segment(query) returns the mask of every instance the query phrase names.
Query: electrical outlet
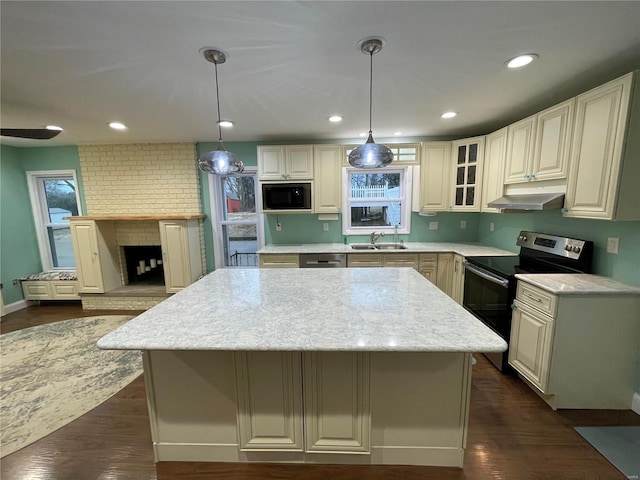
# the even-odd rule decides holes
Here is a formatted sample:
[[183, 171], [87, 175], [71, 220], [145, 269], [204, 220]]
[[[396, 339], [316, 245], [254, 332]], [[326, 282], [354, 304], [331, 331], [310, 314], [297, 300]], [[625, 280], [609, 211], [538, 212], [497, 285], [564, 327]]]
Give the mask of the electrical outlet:
[[466, 229], [466, 222], [465, 220], [461, 220], [460, 223], [460, 229]]
[[276, 223], [276, 231], [278, 231], [278, 232], [282, 231], [282, 224], [280, 223]]
[[323, 230], [325, 231], [329, 231], [329, 224], [325, 222], [323, 225]]
[[15, 286], [17, 286], [19, 283], [19, 279], [13, 279], [12, 281], [12, 285]]
[[610, 253], [614, 254], [618, 254], [619, 248], [619, 238], [615, 237], [609, 237], [607, 243], [607, 252]]
[[438, 230], [438, 222], [429, 222], [429, 230]]
[[495, 230], [495, 226], [493, 222], [491, 222], [490, 225], [490, 232], [493, 232]]

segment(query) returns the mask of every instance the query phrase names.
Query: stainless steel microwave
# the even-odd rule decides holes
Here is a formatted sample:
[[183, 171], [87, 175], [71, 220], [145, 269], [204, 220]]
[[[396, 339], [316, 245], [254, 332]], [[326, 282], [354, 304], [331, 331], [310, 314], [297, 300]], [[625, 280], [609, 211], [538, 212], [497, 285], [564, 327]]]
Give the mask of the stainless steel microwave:
[[261, 183], [262, 205], [262, 211], [266, 213], [282, 211], [298, 211], [302, 212], [307, 211], [311, 212], [312, 190], [312, 182], [285, 183], [281, 182], [276, 182], [272, 183]]

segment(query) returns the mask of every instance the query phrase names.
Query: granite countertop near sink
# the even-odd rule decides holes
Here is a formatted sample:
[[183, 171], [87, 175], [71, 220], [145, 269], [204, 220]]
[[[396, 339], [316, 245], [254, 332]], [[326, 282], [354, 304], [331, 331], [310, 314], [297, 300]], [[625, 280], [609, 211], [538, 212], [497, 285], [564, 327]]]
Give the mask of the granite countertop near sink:
[[100, 339], [97, 347], [104, 349], [162, 350], [298, 351], [384, 351], [407, 352], [500, 352], [508, 348], [505, 341], [412, 268], [379, 268], [289, 269], [218, 269]]
[[[312, 244], [268, 245], [258, 250], [257, 254], [283, 254], [287, 253], [291, 254], [320, 253], [349, 253], [353, 254], [378, 252], [383, 253], [397, 252], [440, 253], [446, 253], [450, 252], [459, 254], [465, 256], [512, 256], [517, 255], [517, 253], [492, 247], [476, 244], [444, 242], [407, 242], [403, 244], [408, 248], [403, 249], [383, 250], [358, 250], [351, 248], [351, 244], [325, 243]], [[380, 241], [376, 244], [384, 244], [388, 242]], [[354, 244], [362, 244], [362, 242], [354, 242]]]
[[608, 277], [589, 274], [516, 274], [516, 278], [531, 284], [551, 293], [559, 295], [584, 294], [608, 294], [631, 295], [640, 295], [640, 288], [633, 287]]

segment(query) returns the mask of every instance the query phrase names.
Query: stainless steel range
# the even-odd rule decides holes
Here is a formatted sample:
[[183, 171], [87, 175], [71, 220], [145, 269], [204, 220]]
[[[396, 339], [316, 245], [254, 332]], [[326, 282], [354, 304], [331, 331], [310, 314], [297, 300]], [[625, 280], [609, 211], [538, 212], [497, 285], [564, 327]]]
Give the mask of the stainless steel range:
[[[465, 264], [464, 307], [508, 342], [510, 338], [512, 306], [515, 295], [517, 281], [515, 277], [516, 273], [591, 273], [593, 242], [529, 231], [520, 231], [516, 243], [520, 248], [519, 256], [467, 257]], [[499, 370], [505, 372], [512, 371], [508, 365], [508, 350], [503, 353], [485, 355]]]

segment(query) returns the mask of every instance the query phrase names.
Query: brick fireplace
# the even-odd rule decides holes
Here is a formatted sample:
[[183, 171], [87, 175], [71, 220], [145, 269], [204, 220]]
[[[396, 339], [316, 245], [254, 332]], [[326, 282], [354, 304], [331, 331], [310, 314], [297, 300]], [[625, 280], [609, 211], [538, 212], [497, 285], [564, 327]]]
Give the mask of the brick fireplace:
[[202, 271], [206, 272], [206, 263], [202, 223], [199, 176], [197, 167], [195, 145], [187, 143], [169, 143], [163, 144], [101, 145], [84, 145], [78, 147], [81, 169], [82, 189], [86, 205], [85, 218], [99, 217], [113, 219], [112, 226], [114, 232], [117, 261], [120, 271], [120, 282], [122, 286], [102, 294], [81, 295], [84, 309], [145, 309], [168, 297], [158, 279], [154, 296], [153, 288], [147, 289], [144, 295], [137, 295], [131, 281], [131, 273], [127, 271], [125, 249], [129, 247], [159, 247], [161, 243], [158, 218], [184, 217], [201, 217], [197, 223], [198, 236], [197, 246]]

